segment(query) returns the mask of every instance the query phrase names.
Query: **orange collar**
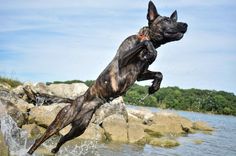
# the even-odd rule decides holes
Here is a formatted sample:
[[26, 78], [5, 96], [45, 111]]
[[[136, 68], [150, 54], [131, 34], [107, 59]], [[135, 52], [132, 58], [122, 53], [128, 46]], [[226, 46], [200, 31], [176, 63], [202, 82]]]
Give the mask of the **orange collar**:
[[140, 41], [141, 42], [146, 40], [150, 40], [151, 39], [147, 36], [143, 34], [138, 34], [137, 36]]

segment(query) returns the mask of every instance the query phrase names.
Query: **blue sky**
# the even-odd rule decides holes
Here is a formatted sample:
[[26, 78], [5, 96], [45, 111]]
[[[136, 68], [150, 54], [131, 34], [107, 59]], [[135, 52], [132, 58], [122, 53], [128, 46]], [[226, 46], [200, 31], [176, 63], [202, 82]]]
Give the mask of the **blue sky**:
[[[101, 0], [97, 1], [87, 0], [39, 0], [35, 1], [29, 0], [14, 0], [8, 1], [4, 0], [0, 0], [0, 75], [16, 78], [23, 81], [44, 82], [58, 80], [65, 80], [78, 79], [82, 80], [95, 79], [111, 60], [114, 56], [121, 42], [130, 35], [136, 34], [141, 27], [147, 25], [146, 14], [148, 0], [121, 0], [117, 1]], [[159, 54], [157, 59], [149, 69], [163, 72], [164, 77], [162, 87], [169, 86], [178, 86], [182, 88], [193, 88], [223, 90], [236, 93], [236, 16], [236, 1], [230, 0], [154, 0], [159, 13], [166, 16], [170, 16], [175, 9], [178, 11], [178, 17], [179, 21], [187, 22], [189, 26], [188, 31], [181, 41], [169, 43], [157, 49]], [[141, 84], [149, 84], [150, 81]]]

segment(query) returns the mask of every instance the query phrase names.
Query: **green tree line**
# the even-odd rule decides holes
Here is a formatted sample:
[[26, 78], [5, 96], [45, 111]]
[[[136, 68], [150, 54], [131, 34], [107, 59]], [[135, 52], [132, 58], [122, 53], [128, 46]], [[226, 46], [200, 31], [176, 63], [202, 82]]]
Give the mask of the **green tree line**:
[[200, 112], [208, 112], [216, 114], [236, 115], [236, 97], [233, 93], [229, 93], [224, 91], [206, 90], [194, 89], [181, 89], [177, 87], [165, 87], [160, 89], [159, 91], [143, 100], [141, 99], [147, 95], [148, 86], [142, 86], [135, 84], [124, 96], [124, 101], [129, 104], [133, 105], [148, 106], [156, 107], [166, 109], [166, 108], [171, 109], [191, 111]]

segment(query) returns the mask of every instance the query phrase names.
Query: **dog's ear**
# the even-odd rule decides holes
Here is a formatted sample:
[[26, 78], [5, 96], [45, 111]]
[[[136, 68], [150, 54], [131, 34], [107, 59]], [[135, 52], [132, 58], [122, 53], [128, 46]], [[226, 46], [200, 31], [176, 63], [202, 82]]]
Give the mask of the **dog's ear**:
[[177, 11], [175, 10], [170, 17], [173, 21], [177, 22], [177, 17], [178, 19], [177, 15]]
[[147, 18], [148, 20], [149, 26], [159, 15], [155, 6], [153, 2], [151, 1], [149, 1], [148, 8]]

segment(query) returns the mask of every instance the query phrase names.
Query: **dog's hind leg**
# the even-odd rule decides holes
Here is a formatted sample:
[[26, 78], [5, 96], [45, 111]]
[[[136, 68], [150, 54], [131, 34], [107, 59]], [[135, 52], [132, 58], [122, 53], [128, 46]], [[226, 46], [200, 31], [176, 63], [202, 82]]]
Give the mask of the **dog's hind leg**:
[[160, 85], [163, 78], [163, 76], [161, 72], [155, 72], [147, 70], [146, 70], [138, 76], [137, 81], [140, 81], [153, 79], [152, 85], [149, 88], [149, 94], [153, 94], [154, 93], [158, 90], [160, 89]]
[[84, 132], [86, 129], [88, 125], [90, 120], [88, 120], [86, 116], [81, 116], [81, 118], [80, 119], [75, 121], [72, 123], [72, 127], [70, 131], [64, 136], [61, 137], [56, 147], [51, 150], [52, 153], [57, 153], [62, 145], [66, 142], [75, 138], [79, 136], [84, 133]]
[[79, 136], [84, 133], [84, 132], [89, 124], [92, 117], [97, 108], [100, 106], [101, 102], [101, 100], [99, 100], [93, 99], [95, 100], [84, 103], [82, 108], [81, 109], [81, 110], [74, 119], [74, 120], [72, 123], [72, 127], [70, 131], [66, 135], [61, 137], [56, 147], [51, 150], [52, 153], [57, 153], [62, 145], [66, 142]]
[[82, 101], [83, 97], [80, 97], [80, 99], [75, 100], [73, 104], [65, 106], [57, 115], [53, 122], [50, 124], [46, 131], [40, 138], [36, 139], [35, 143], [33, 145], [28, 152], [28, 154], [32, 154], [40, 145], [50, 137], [58, 132], [63, 128], [68, 125], [73, 121], [75, 117], [78, 113], [78, 111], [82, 105]]

